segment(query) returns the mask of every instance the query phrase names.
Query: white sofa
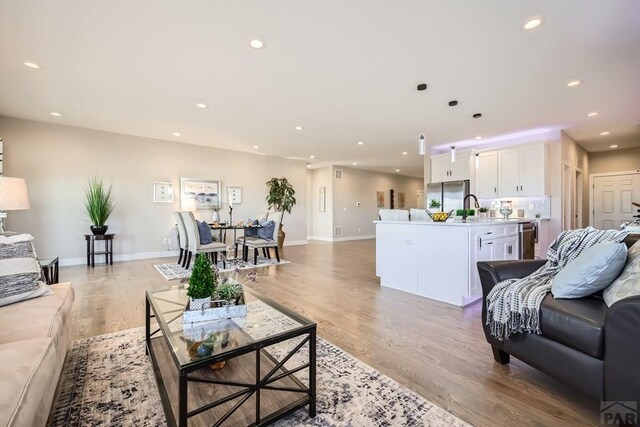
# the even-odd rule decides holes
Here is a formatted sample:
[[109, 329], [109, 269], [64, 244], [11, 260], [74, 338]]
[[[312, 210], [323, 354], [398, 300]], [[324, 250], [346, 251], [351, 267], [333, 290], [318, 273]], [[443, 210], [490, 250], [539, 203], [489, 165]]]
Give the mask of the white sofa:
[[71, 333], [70, 315], [74, 299], [74, 290], [69, 282], [51, 285], [54, 294], [0, 307], [0, 426], [23, 427], [45, 426], [70, 341]]

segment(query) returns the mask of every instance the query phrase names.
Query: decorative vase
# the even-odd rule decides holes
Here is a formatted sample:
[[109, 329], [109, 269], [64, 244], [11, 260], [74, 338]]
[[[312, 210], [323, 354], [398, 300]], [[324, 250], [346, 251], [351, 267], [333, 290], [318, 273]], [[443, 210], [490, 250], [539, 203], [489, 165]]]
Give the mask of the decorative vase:
[[219, 223], [220, 221], [220, 219], [219, 208], [213, 208], [212, 221], [214, 223]]
[[512, 205], [511, 201], [502, 201], [501, 203], [499, 212], [503, 216], [505, 220], [508, 220], [509, 216], [513, 213]]
[[195, 299], [191, 298], [189, 300], [189, 310], [194, 311], [200, 311], [211, 308], [211, 296], [206, 298]]
[[281, 222], [279, 225], [277, 240], [278, 240], [278, 248], [281, 249], [283, 248], [283, 244], [286, 236], [286, 234], [283, 229], [283, 225]]
[[94, 235], [104, 235], [106, 232], [108, 228], [108, 226], [106, 225], [91, 225], [90, 228], [91, 230]]

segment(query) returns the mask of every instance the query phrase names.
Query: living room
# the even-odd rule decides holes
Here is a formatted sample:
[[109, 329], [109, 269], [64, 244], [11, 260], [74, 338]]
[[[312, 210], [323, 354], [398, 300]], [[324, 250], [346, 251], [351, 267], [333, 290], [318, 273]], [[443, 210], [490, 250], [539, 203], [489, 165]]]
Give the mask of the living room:
[[[631, 202], [640, 202], [640, 133], [637, 94], [640, 89], [640, 10], [632, 0], [615, 3], [534, 1], [524, 4], [411, 2], [400, 5], [364, 3], [160, 3], [0, 1], [0, 126], [1, 164], [0, 203], [6, 234], [0, 235], [0, 278], [18, 273], [36, 277], [29, 297], [16, 303], [16, 282], [5, 280], [0, 311], [0, 357], [7, 386], [0, 403], [0, 425], [247, 425], [273, 422], [278, 425], [595, 425], [615, 422], [637, 410], [638, 390], [629, 384], [640, 376], [635, 346], [610, 344], [604, 334], [605, 316], [621, 323], [600, 299], [583, 312], [542, 305], [542, 341], [553, 307], [589, 321], [596, 303], [600, 307], [593, 328], [583, 333], [579, 322], [557, 330], [548, 353], [517, 337], [496, 340], [487, 298], [495, 280], [519, 277], [491, 260], [508, 259], [520, 273], [542, 267], [559, 235], [595, 227], [612, 239], [630, 238], [613, 232], [638, 214]], [[534, 259], [502, 258], [473, 258], [452, 233], [467, 239], [483, 227], [500, 227], [506, 201], [512, 206], [505, 227], [525, 219], [538, 224]], [[468, 168], [462, 178], [479, 201], [476, 210], [467, 198], [461, 215], [445, 206], [431, 207], [430, 189], [462, 163]], [[191, 281], [206, 263], [218, 290], [240, 283], [243, 295], [192, 310]], [[114, 204], [106, 221], [93, 221], [86, 205], [92, 183], [99, 182]], [[523, 178], [503, 194], [510, 155], [524, 147], [540, 147], [543, 161], [523, 154], [515, 169]], [[213, 316], [232, 305], [242, 314], [222, 322], [189, 322], [190, 316]], [[420, 221], [393, 221], [383, 239], [384, 212], [421, 214]], [[273, 202], [279, 188], [266, 183], [283, 178], [290, 191], [289, 205]], [[425, 210], [452, 214], [444, 224], [430, 223]], [[469, 294], [450, 299], [438, 290], [469, 286]], [[406, 291], [410, 280], [434, 286], [435, 291]], [[608, 375], [614, 365], [627, 369], [628, 379]], [[525, 194], [534, 174], [543, 190]], [[19, 272], [13, 263], [17, 252], [28, 253]], [[632, 316], [616, 330], [639, 326]], [[633, 240], [626, 240], [628, 265], [632, 260]], [[605, 409], [605, 402], [623, 402], [624, 408]], [[197, 228], [195, 240], [187, 231], [192, 217]], [[615, 180], [610, 212], [608, 180]], [[439, 158], [448, 165], [442, 173], [435, 166]], [[89, 228], [108, 224], [102, 235]], [[459, 275], [475, 280], [475, 291]], [[437, 237], [417, 237], [436, 229]]]

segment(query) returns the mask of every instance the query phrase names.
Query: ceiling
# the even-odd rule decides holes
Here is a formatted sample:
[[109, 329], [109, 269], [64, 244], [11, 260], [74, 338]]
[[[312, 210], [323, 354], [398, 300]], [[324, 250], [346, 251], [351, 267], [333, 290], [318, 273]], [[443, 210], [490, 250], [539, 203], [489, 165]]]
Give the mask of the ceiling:
[[[590, 151], [606, 150], [614, 142], [622, 148], [640, 145], [640, 10], [637, 0], [485, 1], [406, 0], [402, 2], [361, 0], [200, 1], [122, 0], [67, 1], [0, 0], [0, 115], [300, 159], [319, 164], [343, 164], [416, 176], [422, 176], [422, 159], [417, 153], [417, 137], [424, 132], [431, 147], [481, 136], [488, 138], [534, 128], [563, 128]], [[526, 18], [542, 15], [545, 23], [534, 31], [521, 30]], [[265, 42], [266, 47], [258, 51], [248, 45], [254, 37]], [[585, 81], [574, 89], [565, 86], [571, 78]], [[416, 84], [424, 82], [430, 87], [424, 92], [416, 92]], [[38, 71], [24, 66], [25, 60], [40, 64]], [[460, 102], [454, 109], [446, 105], [452, 98]], [[194, 106], [200, 101], [209, 105], [205, 110]], [[588, 118], [586, 114], [597, 110], [598, 117]], [[484, 114], [480, 120], [470, 117], [477, 112]]]

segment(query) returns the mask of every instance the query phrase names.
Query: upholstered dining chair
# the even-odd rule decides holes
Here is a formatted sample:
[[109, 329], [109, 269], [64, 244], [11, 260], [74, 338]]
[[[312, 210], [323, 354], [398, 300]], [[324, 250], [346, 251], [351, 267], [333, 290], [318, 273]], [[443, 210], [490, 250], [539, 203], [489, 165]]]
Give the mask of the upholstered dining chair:
[[218, 253], [222, 255], [223, 268], [226, 268], [226, 254], [227, 248], [224, 243], [214, 242], [204, 245], [200, 243], [200, 236], [197, 223], [194, 214], [188, 210], [181, 212], [188, 238], [188, 248], [187, 259], [185, 267], [188, 269], [193, 256], [201, 253], [205, 253], [213, 257], [212, 261], [217, 264]]
[[181, 212], [173, 212], [175, 221], [177, 226], [178, 231], [178, 235], [179, 257], [178, 264], [185, 265], [188, 251], [188, 240], [187, 233], [184, 222]]
[[270, 249], [274, 249], [277, 261], [280, 262], [279, 251], [278, 247], [277, 236], [279, 221], [274, 220], [274, 228], [270, 240], [252, 236], [244, 238], [239, 238], [236, 244], [239, 245], [243, 245], [243, 258], [246, 263], [249, 249], [253, 249], [253, 260], [254, 265], [257, 265], [258, 250], [262, 248], [263, 255], [269, 259], [271, 258]]

